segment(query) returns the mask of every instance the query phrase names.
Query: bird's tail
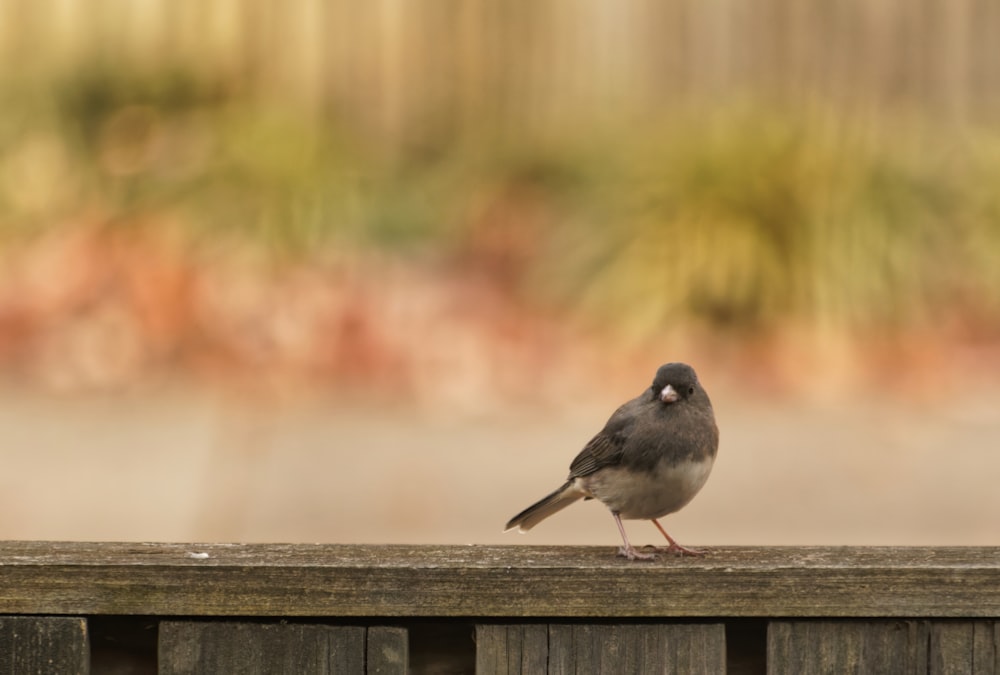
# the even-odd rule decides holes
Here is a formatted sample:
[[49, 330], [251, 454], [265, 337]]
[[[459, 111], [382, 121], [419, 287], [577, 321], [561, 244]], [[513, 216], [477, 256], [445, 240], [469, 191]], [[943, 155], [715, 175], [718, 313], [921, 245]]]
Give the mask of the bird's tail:
[[572, 481], [567, 481], [563, 486], [511, 518], [506, 525], [504, 531], [508, 531], [517, 528], [521, 533], [526, 532], [543, 520], [585, 496]]

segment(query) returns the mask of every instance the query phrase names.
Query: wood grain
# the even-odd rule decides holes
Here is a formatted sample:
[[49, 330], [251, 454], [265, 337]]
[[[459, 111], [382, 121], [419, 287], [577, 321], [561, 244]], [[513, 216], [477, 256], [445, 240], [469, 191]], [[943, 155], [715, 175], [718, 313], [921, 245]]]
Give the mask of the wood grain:
[[0, 618], [0, 675], [20, 675], [29, 673], [40, 675], [87, 675], [90, 671], [90, 654], [86, 619], [74, 617], [30, 617], [6, 616]]
[[825, 675], [829, 673], [878, 673], [888, 675], [911, 675], [926, 672], [928, 638], [927, 625], [923, 622], [905, 621], [773, 621], [768, 628], [767, 675]]
[[726, 671], [725, 633], [723, 624], [637, 624], [615, 625], [589, 624], [554, 624], [549, 626], [549, 667], [547, 672], [551, 675], [580, 675], [606, 673], [682, 673], [694, 675], [715, 675]]
[[1000, 616], [1000, 548], [714, 548], [703, 558], [663, 557], [651, 563], [630, 562], [615, 556], [612, 548], [492, 546], [398, 546], [32, 542], [1, 542], [0, 547], [0, 613], [182, 616], [557, 617], [937, 617], [988, 618]]
[[409, 645], [407, 629], [399, 627], [389, 627], [373, 626], [368, 628], [366, 649], [367, 657], [366, 675], [406, 675], [409, 671]]
[[548, 669], [548, 626], [544, 624], [521, 624], [507, 625], [481, 624], [476, 626], [476, 673], [500, 675], [528, 675], [532, 673], [546, 673]]
[[971, 675], [1000, 675], [1000, 655], [997, 650], [1000, 645], [1000, 622], [972, 621], [950, 621], [948, 622], [935, 622], [931, 625], [929, 649], [929, 675], [967, 674]]
[[273, 673], [314, 673], [318, 675], [365, 675], [365, 627], [294, 624], [261, 624], [251, 623], [163, 621], [160, 626], [158, 672], [164, 675], [216, 675], [220, 673], [240, 673], [244, 675], [267, 675]]
[[768, 675], [818, 675], [828, 673], [878, 673], [908, 675], [1000, 675], [1000, 663], [997, 652], [1000, 623], [985, 621], [890, 621], [871, 620], [867, 621], [773, 621], [768, 625]]
[[723, 624], [602, 624], [556, 623], [552, 624], [477, 625], [476, 634], [476, 673], [495, 675], [532, 675], [539, 672], [557, 675], [600, 673], [643, 673], [654, 672], [714, 675], [726, 671], [725, 631]]

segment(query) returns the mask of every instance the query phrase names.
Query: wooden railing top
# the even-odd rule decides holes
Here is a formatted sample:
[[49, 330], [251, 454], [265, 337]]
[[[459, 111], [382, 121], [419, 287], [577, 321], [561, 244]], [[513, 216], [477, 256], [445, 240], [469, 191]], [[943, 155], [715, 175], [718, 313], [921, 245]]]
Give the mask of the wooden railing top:
[[615, 556], [612, 547], [329, 545], [28, 542], [0, 542], [0, 614], [49, 614], [189, 616], [489, 617], [1000, 617], [1000, 547], [715, 547], [702, 558], [661, 557], [653, 563], [629, 562]]

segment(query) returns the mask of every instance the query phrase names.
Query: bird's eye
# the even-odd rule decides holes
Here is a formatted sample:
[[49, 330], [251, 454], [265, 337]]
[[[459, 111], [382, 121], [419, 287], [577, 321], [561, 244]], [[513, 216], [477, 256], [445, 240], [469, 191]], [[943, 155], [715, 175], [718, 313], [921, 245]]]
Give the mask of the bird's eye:
[[688, 395], [693, 395], [695, 391], [695, 388], [692, 386], [690, 386], [688, 390]]

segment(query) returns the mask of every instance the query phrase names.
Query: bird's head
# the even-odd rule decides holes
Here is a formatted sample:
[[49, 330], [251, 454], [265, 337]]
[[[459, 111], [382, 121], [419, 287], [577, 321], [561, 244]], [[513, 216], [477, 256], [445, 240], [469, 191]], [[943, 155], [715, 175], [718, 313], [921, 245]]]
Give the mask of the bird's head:
[[696, 374], [690, 366], [682, 363], [670, 363], [662, 366], [658, 369], [650, 390], [651, 396], [666, 405], [674, 404], [695, 395], [700, 387]]

